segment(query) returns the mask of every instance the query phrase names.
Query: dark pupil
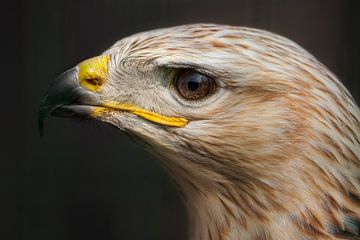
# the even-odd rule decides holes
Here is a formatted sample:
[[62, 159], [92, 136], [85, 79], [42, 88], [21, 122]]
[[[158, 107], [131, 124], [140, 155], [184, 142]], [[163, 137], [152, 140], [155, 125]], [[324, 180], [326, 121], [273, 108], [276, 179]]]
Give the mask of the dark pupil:
[[201, 76], [193, 76], [195, 77], [191, 77], [188, 82], [188, 89], [192, 91], [194, 91], [198, 90], [198, 89], [200, 85], [201, 80], [202, 80]]
[[214, 85], [212, 79], [204, 75], [191, 70], [182, 73], [177, 80], [176, 84], [178, 92], [185, 98], [194, 100], [203, 98], [209, 95], [214, 89]]

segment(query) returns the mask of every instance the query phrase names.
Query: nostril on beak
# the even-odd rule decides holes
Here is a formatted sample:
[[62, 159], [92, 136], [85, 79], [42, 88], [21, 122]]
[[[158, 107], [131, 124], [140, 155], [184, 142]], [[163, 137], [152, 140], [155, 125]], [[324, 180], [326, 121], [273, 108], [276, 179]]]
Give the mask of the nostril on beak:
[[78, 65], [78, 78], [80, 86], [88, 90], [96, 92], [100, 91], [101, 88], [104, 84], [107, 78], [108, 74], [108, 66], [109, 56], [105, 55], [104, 56], [100, 56], [88, 59], [82, 62]]
[[101, 79], [97, 78], [89, 78], [84, 80], [88, 83], [86, 84], [93, 85], [96, 87], [100, 87], [103, 83], [103, 81]]

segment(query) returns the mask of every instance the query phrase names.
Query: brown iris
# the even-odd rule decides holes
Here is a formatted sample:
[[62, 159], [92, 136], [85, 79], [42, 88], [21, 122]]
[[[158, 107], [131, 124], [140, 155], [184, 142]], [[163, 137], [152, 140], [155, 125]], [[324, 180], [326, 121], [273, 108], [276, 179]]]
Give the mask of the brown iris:
[[175, 85], [180, 95], [186, 99], [191, 100], [197, 100], [202, 99], [212, 94], [216, 90], [216, 85], [215, 81], [211, 78], [205, 75], [200, 73], [193, 70], [187, 70], [180, 72], [176, 81]]

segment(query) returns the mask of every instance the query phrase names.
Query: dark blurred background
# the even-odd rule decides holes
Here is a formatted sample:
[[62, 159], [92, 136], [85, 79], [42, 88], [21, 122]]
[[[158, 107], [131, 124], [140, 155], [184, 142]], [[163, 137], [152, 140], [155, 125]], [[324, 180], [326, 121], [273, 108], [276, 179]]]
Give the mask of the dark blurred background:
[[337, 0], [239, 0], [235, 1], [197, 0], [172, 1], [168, 0], [32, 0], [3, 2], [2, 40], [5, 40], [1, 84], [2, 88], [1, 145], [4, 149], [1, 153], [0, 210], [0, 239], [53, 240], [74, 239], [149, 239], [186, 239], [186, 217], [183, 206], [169, 178], [157, 163], [155, 159], [125, 136], [114, 132], [110, 127], [89, 122], [84, 123], [63, 119], [49, 119], [45, 131], [45, 136], [40, 138], [37, 129], [37, 108], [40, 100], [53, 78], [82, 60], [100, 53], [117, 40], [130, 34], [150, 29], [188, 23], [207, 22], [248, 26], [269, 30], [294, 40], [312, 53], [341, 79], [359, 103], [360, 95], [360, 12], [359, 1]]

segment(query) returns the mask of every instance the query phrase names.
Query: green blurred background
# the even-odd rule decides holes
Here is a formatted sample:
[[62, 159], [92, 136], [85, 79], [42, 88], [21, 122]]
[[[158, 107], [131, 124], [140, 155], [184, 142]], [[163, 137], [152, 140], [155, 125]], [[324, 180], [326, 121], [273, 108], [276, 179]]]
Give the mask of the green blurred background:
[[3, 3], [3, 22], [2, 39], [6, 41], [3, 46], [2, 81], [1, 145], [4, 149], [1, 154], [0, 181], [1, 206], [0, 213], [0, 239], [52, 240], [107, 239], [157, 239], [186, 239], [186, 215], [182, 204], [168, 177], [157, 163], [155, 159], [124, 135], [114, 132], [110, 127], [93, 123], [51, 118], [47, 123], [44, 137], [40, 139], [37, 129], [37, 108], [40, 100], [53, 78], [82, 60], [100, 53], [117, 40], [130, 34], [150, 29], [188, 23], [207, 22], [247, 26], [269, 30], [294, 40], [312, 53], [341, 79], [359, 103], [360, 95], [360, 9], [358, 0], [239, 0], [235, 1], [197, 0], [172, 1], [168, 0], [32, 0], [22, 0]]

